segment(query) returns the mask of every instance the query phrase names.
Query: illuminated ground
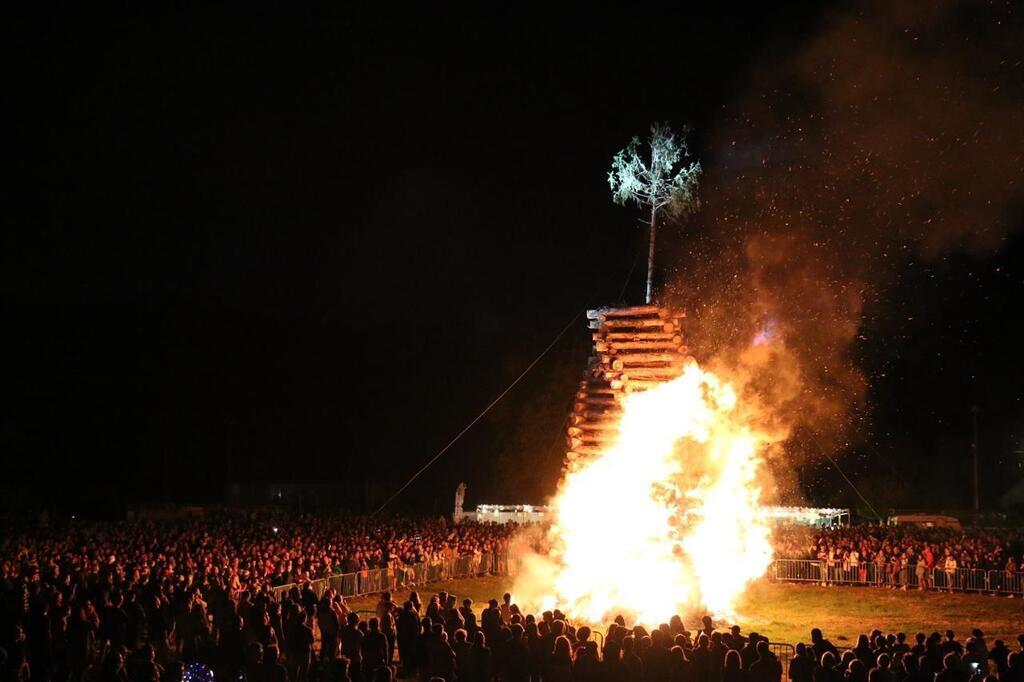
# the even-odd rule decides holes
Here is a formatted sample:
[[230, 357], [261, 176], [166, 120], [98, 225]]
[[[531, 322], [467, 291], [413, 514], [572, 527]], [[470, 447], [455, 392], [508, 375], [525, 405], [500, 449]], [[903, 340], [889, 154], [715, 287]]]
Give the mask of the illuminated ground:
[[[854, 646], [858, 634], [876, 627], [886, 632], [906, 631], [911, 638], [916, 631], [930, 632], [952, 628], [960, 639], [968, 636], [972, 627], [981, 627], [990, 643], [995, 639], [1003, 639], [1012, 648], [1016, 636], [1024, 631], [1024, 600], [980, 595], [950, 594], [931, 592], [903, 592], [871, 588], [839, 587], [826, 588], [810, 585], [780, 584], [761, 582], [753, 585], [740, 607], [740, 624], [746, 632], [753, 630], [769, 636], [772, 641], [794, 643], [809, 640], [809, 629], [818, 625], [838, 646]], [[432, 594], [442, 589], [456, 594], [460, 600], [466, 597], [473, 599], [477, 607], [483, 607], [490, 598], [498, 598], [510, 587], [507, 578], [487, 578], [439, 583], [418, 590], [424, 601]], [[351, 604], [358, 609], [372, 609], [375, 598], [351, 599]], [[400, 601], [408, 595], [403, 592], [395, 597]]]

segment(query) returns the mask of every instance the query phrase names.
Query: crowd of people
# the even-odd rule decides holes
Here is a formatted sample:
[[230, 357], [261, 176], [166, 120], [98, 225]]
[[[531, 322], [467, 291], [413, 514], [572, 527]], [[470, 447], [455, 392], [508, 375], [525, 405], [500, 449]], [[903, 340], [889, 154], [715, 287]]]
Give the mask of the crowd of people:
[[[810, 630], [810, 642], [797, 644], [792, 656], [780, 660], [767, 638], [735, 626], [719, 629], [708, 615], [692, 633], [678, 615], [654, 628], [628, 627], [621, 615], [600, 632], [573, 623], [557, 610], [525, 615], [507, 594], [478, 611], [470, 600], [440, 591], [424, 603], [415, 591], [400, 605], [385, 591], [370, 614], [355, 612], [330, 588], [319, 597], [296, 586], [278, 603], [273, 592], [244, 593], [236, 600], [215, 594], [209, 603], [198, 588], [172, 603], [166, 623], [159, 618], [159, 597], [129, 604], [116, 594], [98, 611], [90, 605], [56, 619], [29, 589], [29, 608], [0, 653], [0, 678], [6, 682], [64, 680], [108, 682], [197, 682], [202, 679], [241, 682], [392, 682], [398, 678], [431, 682], [782, 682], [785, 677], [791, 682], [1024, 682], [1024, 633], [1009, 647], [999, 639], [990, 645], [978, 628], [962, 642], [948, 629], [944, 635], [919, 633], [910, 641], [904, 633], [861, 635], [855, 647], [840, 651], [817, 629]], [[54, 628], [65, 637], [59, 642], [52, 637]]]
[[[313, 589], [314, 582], [327, 576], [505, 551], [517, 526], [469, 523], [451, 526], [442, 520], [321, 515], [317, 516], [266, 516], [177, 521], [4, 528], [0, 539], [0, 682], [198, 682], [203, 678], [236, 682], [391, 682], [395, 677], [450, 682], [779, 682], [785, 674], [793, 682], [970, 682], [990, 674], [1001, 682], [1024, 682], [1024, 635], [1012, 649], [997, 641], [990, 646], [979, 630], [961, 643], [953, 636], [872, 633], [841, 653], [816, 631], [790, 660], [778, 660], [764, 637], [734, 627], [719, 631], [708, 617], [691, 633], [678, 616], [656, 628], [628, 627], [621, 617], [600, 633], [574, 624], [557, 610], [535, 615], [522, 613], [507, 594], [480, 610], [469, 600], [441, 592], [421, 601], [415, 591], [400, 605], [384, 592], [372, 613], [354, 611], [335, 587]], [[949, 555], [969, 566], [1014, 562], [1021, 550], [1021, 535], [858, 527], [818, 531], [787, 530], [776, 535], [776, 555], [850, 567], [882, 556], [922, 562]]]
[[773, 541], [776, 558], [814, 560], [842, 575], [856, 575], [864, 583], [870, 575], [878, 582], [893, 585], [913, 583], [924, 586], [935, 568], [944, 573], [966, 568], [1013, 573], [1024, 571], [1024, 533], [1018, 530], [973, 530], [895, 526], [856, 525], [846, 527], [814, 529], [803, 527], [791, 527], [777, 530]]
[[[345, 618], [344, 600], [332, 592], [325, 603], [309, 588], [309, 581], [328, 576], [499, 551], [517, 529], [514, 525], [464, 523], [453, 527], [439, 519], [386, 518], [344, 515], [299, 516], [273, 515], [162, 522], [74, 523], [69, 525], [4, 527], [0, 533], [0, 670], [5, 671], [1, 682], [30, 676], [31, 681], [70, 680], [76, 682], [100, 673], [119, 678], [126, 661], [134, 666], [132, 680], [153, 681], [157, 667], [176, 660], [209, 659], [222, 671], [242, 664], [245, 645], [256, 639], [301, 648], [310, 628], [331, 612]], [[286, 649], [285, 660], [297, 661], [299, 648]], [[295, 584], [305, 585], [304, 589], [281, 587]]]

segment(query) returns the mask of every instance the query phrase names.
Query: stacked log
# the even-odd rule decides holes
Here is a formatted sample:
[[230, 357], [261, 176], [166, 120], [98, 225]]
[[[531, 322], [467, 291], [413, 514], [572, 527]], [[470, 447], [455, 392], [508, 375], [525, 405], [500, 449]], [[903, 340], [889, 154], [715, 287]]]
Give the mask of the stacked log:
[[567, 467], [573, 469], [597, 455], [616, 441], [624, 398], [630, 393], [646, 390], [679, 376], [690, 357], [681, 332], [684, 315], [659, 306], [650, 305], [618, 308], [600, 308], [587, 311], [588, 324], [594, 343], [593, 352], [576, 395], [567, 430]]

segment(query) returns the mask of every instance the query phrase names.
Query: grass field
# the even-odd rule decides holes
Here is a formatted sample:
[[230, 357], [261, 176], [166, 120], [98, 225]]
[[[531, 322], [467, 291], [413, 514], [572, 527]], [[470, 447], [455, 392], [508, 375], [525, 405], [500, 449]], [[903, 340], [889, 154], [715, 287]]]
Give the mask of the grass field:
[[[1017, 635], [1024, 632], [1024, 600], [981, 595], [910, 591], [906, 592], [864, 587], [822, 587], [815, 585], [757, 582], [752, 585], [738, 607], [738, 621], [745, 632], [756, 631], [778, 642], [795, 643], [808, 640], [811, 627], [819, 627], [838, 646], [853, 646], [859, 634], [877, 628], [885, 632], [905, 631], [912, 639], [914, 632], [953, 629], [961, 639], [969, 635], [972, 627], [981, 627], [990, 643], [995, 639], [1003, 639], [1011, 646]], [[484, 607], [489, 598], [498, 598], [511, 587], [507, 578], [487, 577], [441, 583], [420, 587], [419, 592], [424, 601], [433, 593], [442, 590], [473, 599], [476, 607]], [[372, 609], [377, 597], [349, 600], [355, 609]], [[698, 619], [692, 613], [686, 623], [691, 627]], [[395, 596], [400, 602], [408, 595], [404, 593]]]

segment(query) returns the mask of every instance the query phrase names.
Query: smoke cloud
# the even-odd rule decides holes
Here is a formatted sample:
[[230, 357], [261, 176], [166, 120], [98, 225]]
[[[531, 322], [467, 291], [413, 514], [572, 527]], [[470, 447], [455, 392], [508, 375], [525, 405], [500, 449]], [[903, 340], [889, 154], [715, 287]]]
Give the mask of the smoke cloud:
[[849, 433], [850, 407], [863, 399], [866, 382], [852, 355], [866, 308], [880, 303], [910, 259], [936, 259], [956, 249], [983, 256], [997, 250], [1014, 224], [1012, 214], [1021, 206], [1024, 163], [1024, 70], [1020, 37], [1024, 26], [1012, 3], [951, 2], [915, 3], [869, 2], [852, 11], [827, 17], [822, 31], [790, 57], [754, 75], [750, 93], [708, 144], [699, 216], [683, 229], [700, 237], [686, 239], [687, 253], [674, 255], [668, 290], [671, 302], [689, 311], [690, 346], [701, 361], [726, 369], [741, 378], [749, 398], [766, 407], [767, 427], [808, 432], [825, 448], [834, 447]]

